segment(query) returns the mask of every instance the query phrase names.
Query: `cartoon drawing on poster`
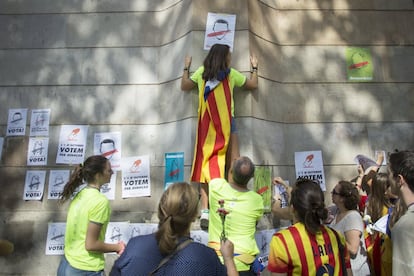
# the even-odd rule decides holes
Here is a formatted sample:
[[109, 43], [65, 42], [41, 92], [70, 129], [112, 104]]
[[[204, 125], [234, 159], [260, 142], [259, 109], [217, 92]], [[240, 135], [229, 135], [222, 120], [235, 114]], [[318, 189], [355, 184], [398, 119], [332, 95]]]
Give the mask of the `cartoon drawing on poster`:
[[94, 155], [101, 155], [105, 156], [109, 161], [110, 159], [111, 166], [114, 171], [117, 171], [121, 169], [121, 151], [122, 153], [121, 146], [121, 132], [111, 132], [107, 133], [95, 133], [94, 140]]
[[130, 239], [137, 236], [146, 235], [154, 233], [158, 230], [158, 224], [152, 223], [130, 223], [129, 226], [129, 239]]
[[266, 268], [268, 264], [268, 258], [270, 246], [271, 239], [274, 234], [279, 229], [271, 229], [267, 230], [257, 231], [255, 235], [255, 239], [260, 251], [258, 258], [258, 261], [263, 268]]
[[164, 189], [167, 189], [169, 185], [170, 185], [175, 182], [180, 182], [184, 181], [184, 152], [177, 152], [173, 153], [165, 153], [165, 172], [164, 185]]
[[26, 173], [24, 192], [23, 196], [23, 200], [41, 200], [43, 195], [44, 189], [44, 185], [45, 181], [46, 171], [40, 170], [28, 170]]
[[208, 232], [204, 231], [205, 230], [191, 230], [190, 233], [190, 237], [196, 242], [201, 243], [207, 246], [208, 242]]
[[47, 255], [63, 255], [64, 253], [64, 239], [65, 235], [66, 223], [48, 223], [48, 229], [46, 242], [45, 253]]
[[150, 176], [149, 174], [150, 170], [150, 166], [149, 155], [143, 156], [131, 157], [123, 158], [121, 163], [122, 173], [122, 198], [135, 197], [150, 196]]
[[27, 157], [27, 165], [30, 166], [38, 166], [47, 165], [48, 150], [48, 146], [49, 138], [45, 137], [30, 137], [29, 140], [28, 150]]
[[353, 81], [373, 81], [373, 67], [372, 58], [370, 50], [366, 48], [354, 47], [346, 47], [346, 64], [347, 68], [346, 68], [348, 80]]
[[9, 109], [8, 118], [7, 132], [7, 136], [24, 136], [26, 131], [27, 111], [27, 109]]
[[115, 190], [116, 184], [117, 174], [115, 171], [114, 174], [112, 174], [110, 182], [103, 185], [102, 185], [100, 189], [101, 193], [105, 195], [108, 199], [109, 200], [115, 200]]
[[236, 15], [230, 14], [211, 13], [209, 12], [207, 16], [206, 28], [205, 35], [204, 46], [204, 50], [208, 50], [215, 44], [224, 44], [229, 46], [231, 51], [233, 51], [234, 40], [236, 20]]
[[62, 125], [59, 138], [59, 143], [57, 153], [56, 164], [80, 164], [84, 161], [84, 157], [86, 149], [86, 140], [87, 136], [88, 126], [82, 125]]
[[326, 191], [325, 179], [323, 166], [322, 151], [306, 151], [304, 152], [295, 152], [295, 162], [296, 178], [305, 178], [313, 180], [319, 183], [322, 190]]
[[123, 243], [128, 243], [129, 239], [129, 222], [109, 222], [106, 230], [105, 237], [105, 241], [106, 243], [115, 244], [119, 243], [121, 241], [125, 242]]
[[49, 174], [48, 191], [48, 199], [59, 199], [63, 191], [64, 187], [69, 180], [70, 175], [70, 171], [68, 170], [51, 170]]
[[30, 132], [30, 136], [49, 136], [49, 131], [50, 113], [50, 109], [35, 109], [31, 111]]

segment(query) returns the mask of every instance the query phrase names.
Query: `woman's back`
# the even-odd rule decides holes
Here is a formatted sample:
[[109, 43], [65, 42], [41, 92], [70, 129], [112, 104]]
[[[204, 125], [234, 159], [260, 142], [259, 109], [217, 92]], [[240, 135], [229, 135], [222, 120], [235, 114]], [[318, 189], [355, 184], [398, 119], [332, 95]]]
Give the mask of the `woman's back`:
[[284, 273], [288, 275], [326, 275], [341, 275], [344, 263], [349, 265], [349, 254], [345, 253], [342, 260], [340, 252], [340, 243], [344, 246], [345, 242], [344, 237], [334, 232], [334, 230], [325, 226], [321, 226], [321, 231], [314, 235], [308, 232], [303, 223], [298, 222], [288, 228], [275, 233], [272, 239], [270, 246], [271, 250], [269, 254], [269, 264], [268, 269], [273, 272]]

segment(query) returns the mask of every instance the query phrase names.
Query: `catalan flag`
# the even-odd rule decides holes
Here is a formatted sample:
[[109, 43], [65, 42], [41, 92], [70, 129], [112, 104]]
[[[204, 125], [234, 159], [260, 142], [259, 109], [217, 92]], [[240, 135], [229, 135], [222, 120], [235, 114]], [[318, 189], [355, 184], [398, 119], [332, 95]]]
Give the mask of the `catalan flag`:
[[206, 97], [203, 93], [199, 93], [198, 127], [195, 145], [194, 155], [192, 168], [191, 181], [203, 183], [208, 183], [211, 179], [218, 178], [224, 178], [225, 172], [225, 162], [227, 149], [229, 144], [231, 128], [231, 119], [232, 91], [229, 84], [228, 75], [224, 80], [217, 85]]

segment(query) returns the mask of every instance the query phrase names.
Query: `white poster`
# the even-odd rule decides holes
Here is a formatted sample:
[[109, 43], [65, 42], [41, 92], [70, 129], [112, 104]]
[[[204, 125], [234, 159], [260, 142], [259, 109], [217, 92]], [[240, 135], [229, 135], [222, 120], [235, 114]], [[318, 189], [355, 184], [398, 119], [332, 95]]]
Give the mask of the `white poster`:
[[49, 174], [48, 193], [48, 199], [59, 199], [63, 191], [64, 187], [69, 180], [70, 175], [70, 171], [68, 170], [51, 170]]
[[30, 166], [40, 166], [47, 165], [48, 150], [48, 146], [49, 138], [45, 137], [30, 137], [29, 141], [27, 157], [27, 165]]
[[35, 109], [31, 111], [30, 132], [30, 136], [49, 136], [50, 111], [50, 109]]
[[25, 185], [24, 189], [23, 200], [41, 200], [43, 195], [45, 181], [46, 171], [40, 170], [28, 170], [26, 173]]
[[121, 241], [125, 242], [123, 243], [128, 243], [129, 239], [129, 222], [109, 222], [106, 231], [105, 238], [105, 242], [108, 243], [112, 244], [116, 244]]
[[320, 186], [323, 191], [326, 191], [325, 178], [324, 174], [322, 154], [321, 151], [307, 151], [305, 152], [295, 152], [295, 161], [296, 177], [298, 178], [300, 177], [310, 179], [319, 182]]
[[121, 170], [121, 132], [111, 132], [109, 133], [95, 133], [94, 142], [94, 155], [102, 155], [106, 157], [110, 161], [112, 169], [115, 171]]
[[82, 125], [62, 125], [59, 139], [59, 143], [57, 153], [56, 164], [78, 164], [83, 163], [86, 149], [86, 145], [88, 126]]
[[230, 14], [210, 13], [209, 11], [207, 18], [204, 45], [204, 50], [208, 50], [215, 44], [224, 44], [229, 46], [231, 51], [233, 51], [234, 40], [236, 20], [236, 15]]
[[139, 156], [133, 157], [123, 158], [121, 166], [122, 168], [122, 198], [149, 196], [150, 196], [150, 165], [149, 156]]
[[103, 185], [102, 185], [100, 189], [101, 193], [105, 195], [108, 199], [109, 200], [115, 200], [115, 191], [116, 185], [117, 173], [115, 172], [111, 177], [111, 178], [110, 182]]
[[134, 237], [142, 235], [146, 235], [154, 233], [158, 230], [158, 224], [152, 223], [130, 223], [129, 226], [129, 239], [133, 238]]
[[255, 235], [256, 242], [260, 251], [258, 258], [258, 261], [263, 268], [266, 268], [268, 264], [268, 258], [270, 246], [270, 243], [273, 236], [277, 231], [279, 229], [269, 229], [267, 230], [257, 231]]
[[7, 136], [24, 136], [25, 134], [26, 129], [27, 113], [27, 109], [11, 109], [9, 110], [8, 119], [7, 132]]
[[192, 239], [196, 242], [202, 243], [203, 244], [207, 246], [208, 244], [208, 232], [207, 232], [203, 230], [193, 230], [189, 232]]
[[48, 223], [48, 229], [46, 243], [45, 254], [48, 255], [63, 255], [64, 253], [64, 242], [66, 223]]

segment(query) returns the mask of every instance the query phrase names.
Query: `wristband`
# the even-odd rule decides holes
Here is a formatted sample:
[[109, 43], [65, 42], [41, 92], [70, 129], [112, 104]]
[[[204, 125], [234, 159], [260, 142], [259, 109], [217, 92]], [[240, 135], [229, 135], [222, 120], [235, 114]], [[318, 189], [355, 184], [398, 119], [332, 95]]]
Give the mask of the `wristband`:
[[188, 67], [184, 67], [183, 69], [184, 71], [188, 71], [190, 69]]

